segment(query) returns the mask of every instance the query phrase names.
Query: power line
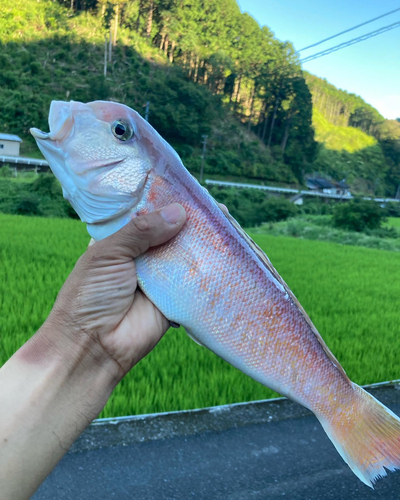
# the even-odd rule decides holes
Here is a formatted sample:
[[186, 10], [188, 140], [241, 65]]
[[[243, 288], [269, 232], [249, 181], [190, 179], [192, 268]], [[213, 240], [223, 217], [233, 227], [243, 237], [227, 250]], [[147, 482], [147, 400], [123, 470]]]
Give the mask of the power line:
[[322, 40], [318, 42], [303, 48], [296, 52], [300, 52], [316, 46], [321, 44], [327, 41], [349, 32], [358, 28], [365, 25], [377, 20], [394, 13], [398, 11], [400, 11], [400, 7], [396, 9], [384, 14], [367, 21], [350, 28], [339, 33]]
[[373, 37], [396, 28], [400, 26], [400, 21], [384, 27], [366, 34], [343, 43], [312, 55], [304, 58], [299, 61], [301, 63], [305, 63], [320, 57], [327, 55], [331, 53]]

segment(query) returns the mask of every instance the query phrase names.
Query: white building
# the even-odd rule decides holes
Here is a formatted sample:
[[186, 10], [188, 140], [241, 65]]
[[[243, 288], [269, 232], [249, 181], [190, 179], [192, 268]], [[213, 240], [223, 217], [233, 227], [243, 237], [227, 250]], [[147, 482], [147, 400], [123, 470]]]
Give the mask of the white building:
[[311, 191], [318, 192], [328, 194], [351, 196], [350, 190], [350, 186], [344, 181], [339, 182], [332, 180], [330, 181], [326, 179], [320, 178], [308, 178], [306, 181], [306, 185]]
[[20, 152], [20, 146], [22, 139], [16, 135], [0, 133], [0, 156], [19, 156]]

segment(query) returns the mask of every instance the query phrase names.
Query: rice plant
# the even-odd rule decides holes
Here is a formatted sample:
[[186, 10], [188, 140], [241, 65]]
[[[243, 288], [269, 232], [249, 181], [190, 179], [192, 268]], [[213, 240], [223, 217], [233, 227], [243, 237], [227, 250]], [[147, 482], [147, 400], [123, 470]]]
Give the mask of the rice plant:
[[[309, 314], [322, 335], [353, 381], [362, 384], [399, 378], [400, 332], [399, 320], [400, 300], [400, 258], [399, 253], [270, 235], [254, 235], [256, 242], [262, 247]], [[80, 255], [85, 251], [89, 238], [84, 225], [78, 221], [66, 219], [50, 219], [5, 215], [0, 215], [0, 366], [42, 325], [50, 310], [60, 288]], [[138, 364], [116, 389], [101, 416], [114, 416], [185, 409], [274, 397], [275, 393], [251, 379], [187, 337], [182, 329], [169, 331], [152, 353]]]

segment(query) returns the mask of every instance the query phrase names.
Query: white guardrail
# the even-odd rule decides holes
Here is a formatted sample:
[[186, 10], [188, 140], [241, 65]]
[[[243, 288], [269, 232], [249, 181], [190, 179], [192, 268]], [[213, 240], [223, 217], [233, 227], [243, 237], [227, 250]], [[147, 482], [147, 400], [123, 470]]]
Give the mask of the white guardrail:
[[[209, 185], [217, 185], [230, 187], [243, 188], [249, 188], [263, 190], [271, 192], [275, 192], [279, 193], [288, 194], [310, 196], [328, 198], [344, 200], [350, 200], [354, 197], [351, 195], [345, 195], [326, 193], [315, 192], [306, 190], [299, 190], [288, 188], [276, 187], [242, 183], [238, 183], [223, 181], [218, 181], [207, 179], [206, 178], [205, 183]], [[400, 202], [400, 200], [393, 198], [382, 198], [362, 197], [365, 199], [372, 199], [377, 202], [383, 203], [388, 202]]]
[[1, 155], [0, 158], [0, 162], [7, 163], [20, 164], [36, 166], [40, 166], [40, 167], [44, 166], [49, 167], [49, 165], [47, 161], [46, 160], [30, 158], [26, 157], [14, 156], [5, 156]]

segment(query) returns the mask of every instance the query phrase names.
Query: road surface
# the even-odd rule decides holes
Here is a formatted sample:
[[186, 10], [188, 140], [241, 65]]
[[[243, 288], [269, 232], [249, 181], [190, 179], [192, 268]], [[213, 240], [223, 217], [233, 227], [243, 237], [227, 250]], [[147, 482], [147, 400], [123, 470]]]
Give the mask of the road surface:
[[[199, 411], [168, 414], [103, 423], [91, 426], [68, 454], [64, 458], [34, 496], [33, 500], [111, 500], [186, 500], [190, 499], [213, 500], [270, 500], [286, 498], [293, 500], [322, 500], [329, 499], [358, 500], [379, 499], [392, 500], [400, 498], [400, 472], [393, 473], [376, 484], [374, 491], [361, 483], [342, 460], [326, 436], [316, 418], [296, 404], [286, 400], [230, 406]], [[400, 415], [400, 385], [374, 388], [371, 392], [394, 411]]]

